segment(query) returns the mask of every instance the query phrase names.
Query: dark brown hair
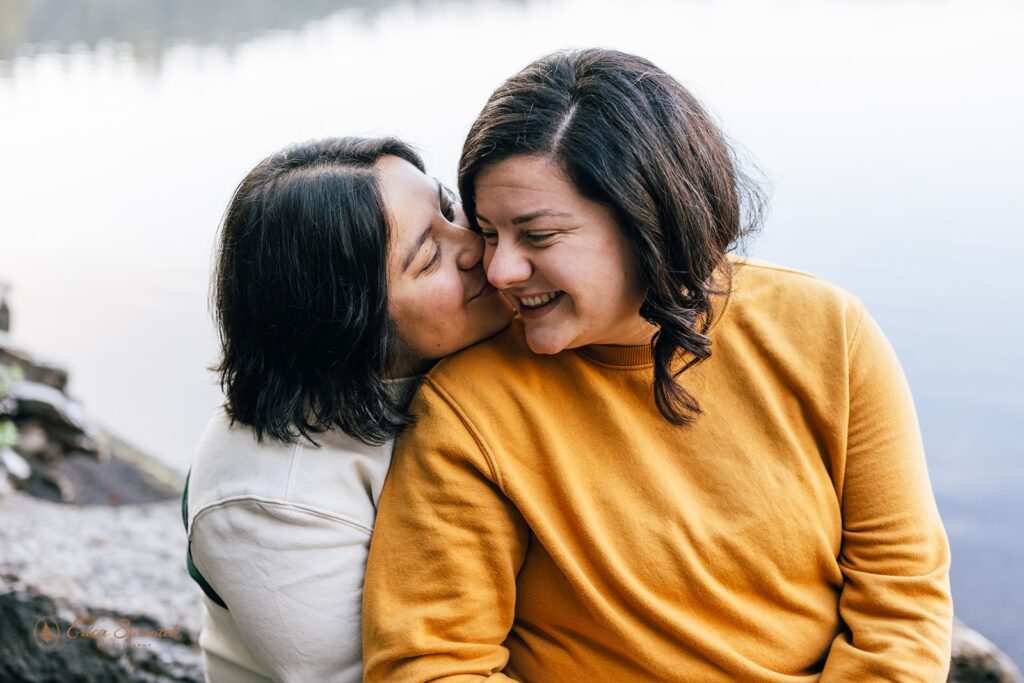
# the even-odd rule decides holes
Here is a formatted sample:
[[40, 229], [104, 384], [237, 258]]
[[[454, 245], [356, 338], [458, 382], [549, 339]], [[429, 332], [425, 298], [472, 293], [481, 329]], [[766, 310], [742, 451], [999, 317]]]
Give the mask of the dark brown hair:
[[551, 156], [580, 194], [609, 207], [635, 250], [647, 293], [639, 314], [659, 329], [652, 341], [655, 401], [661, 413], [673, 424], [689, 424], [701, 410], [697, 401], [677, 380], [683, 372], [711, 355], [710, 340], [705, 335], [712, 322], [711, 296], [728, 292], [727, 253], [759, 226], [764, 201], [757, 185], [741, 172], [734, 153], [710, 115], [683, 85], [646, 59], [613, 50], [587, 49], [558, 52], [541, 58], [507, 80], [492, 95], [471, 128], [460, 158], [459, 189], [472, 225], [476, 230], [474, 181], [483, 168], [518, 154]]
[[335, 426], [365, 443], [378, 444], [395, 436], [409, 422], [401, 399], [386, 386], [385, 375], [397, 355], [397, 333], [388, 313], [386, 267], [390, 229], [374, 166], [382, 156], [395, 155], [424, 170], [422, 161], [411, 147], [394, 138], [348, 138], [313, 141], [291, 146], [261, 161], [238, 186], [224, 216], [212, 297], [221, 345], [221, 360], [216, 367], [226, 398], [226, 410], [232, 421], [250, 426], [257, 435], [290, 443]]

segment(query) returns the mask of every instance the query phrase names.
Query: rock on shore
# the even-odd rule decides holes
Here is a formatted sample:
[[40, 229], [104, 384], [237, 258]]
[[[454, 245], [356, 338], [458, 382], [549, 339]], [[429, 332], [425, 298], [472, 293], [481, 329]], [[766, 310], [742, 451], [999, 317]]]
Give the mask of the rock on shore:
[[952, 648], [952, 661], [948, 681], [958, 683], [1023, 683], [1024, 679], [1020, 671], [1009, 657], [981, 634], [956, 620], [954, 624]]
[[0, 681], [197, 682], [203, 680], [198, 645], [201, 594], [185, 569], [185, 537], [180, 510], [181, 477], [102, 430], [67, 392], [67, 371], [13, 344], [6, 331], [10, 314], [2, 298], [6, 288], [0, 284], [0, 426]]
[[[184, 568], [184, 538], [178, 501], [172, 500], [142, 505], [106, 506], [71, 506], [16, 492], [0, 500], [0, 641], [0, 680], [37, 682], [50, 681], [142, 681], [158, 683], [203, 681], [198, 649], [200, 594]], [[50, 643], [46, 637], [42, 620], [50, 620]]]

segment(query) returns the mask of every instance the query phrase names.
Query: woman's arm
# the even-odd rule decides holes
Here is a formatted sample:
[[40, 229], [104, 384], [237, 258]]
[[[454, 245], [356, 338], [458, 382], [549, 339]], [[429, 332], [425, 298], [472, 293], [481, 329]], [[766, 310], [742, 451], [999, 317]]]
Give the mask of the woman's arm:
[[191, 549], [196, 566], [227, 604], [233, 622], [246, 646], [276, 681], [334, 681], [360, 682], [362, 670], [360, 625], [361, 595], [370, 530], [361, 525], [306, 507], [245, 497], [200, 511], [191, 525]]
[[418, 420], [398, 441], [383, 492], [371, 545], [364, 599], [364, 626], [365, 680], [389, 682], [511, 680], [502, 673], [508, 661], [508, 650], [502, 645], [513, 623], [516, 597], [516, 576], [524, 558], [528, 535], [526, 523], [503, 493], [499, 472], [493, 467], [485, 444], [438, 388], [425, 381], [411, 407]]
[[851, 341], [849, 415], [846, 459], [840, 486], [843, 518], [843, 535], [839, 563], [845, 579], [840, 601], [840, 615], [847, 629], [833, 641], [824, 669], [822, 681], [945, 681], [949, 664], [952, 609], [948, 575], [951, 554], [929, 482], [920, 434], [910, 391], [893, 351], [878, 326], [865, 311]]

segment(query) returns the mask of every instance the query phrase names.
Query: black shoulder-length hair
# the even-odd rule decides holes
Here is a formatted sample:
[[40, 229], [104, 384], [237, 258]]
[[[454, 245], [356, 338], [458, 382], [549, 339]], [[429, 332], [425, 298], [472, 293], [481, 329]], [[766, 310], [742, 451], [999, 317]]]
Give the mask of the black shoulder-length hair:
[[223, 219], [211, 297], [221, 344], [221, 359], [214, 369], [219, 375], [231, 421], [250, 426], [261, 441], [265, 435], [288, 444], [335, 427], [366, 443], [379, 444], [397, 435], [408, 422], [401, 399], [388, 390], [384, 378], [397, 353], [397, 335], [387, 307], [388, 210], [382, 199], [373, 163], [387, 155], [395, 155], [424, 170], [422, 160], [410, 146], [394, 138], [377, 139], [348, 137], [311, 141], [289, 147], [262, 160], [237, 187]]
[[711, 295], [728, 292], [728, 272], [725, 256], [743, 237], [757, 230], [764, 204], [757, 185], [740, 171], [735, 155], [715, 123], [694, 96], [677, 81], [646, 59], [613, 50], [586, 49], [559, 52], [540, 58], [510, 78], [493, 93], [468, 133], [459, 164], [459, 190], [472, 226], [476, 229], [474, 181], [483, 168], [515, 155], [543, 155], [555, 160], [579, 194], [610, 208], [635, 251], [646, 292], [640, 315], [659, 329], [652, 341], [654, 363], [654, 395], [657, 407], [667, 420], [678, 425], [690, 423], [701, 410], [698, 402], [677, 379], [687, 369], [711, 355], [710, 342], [705, 335], [712, 322]]

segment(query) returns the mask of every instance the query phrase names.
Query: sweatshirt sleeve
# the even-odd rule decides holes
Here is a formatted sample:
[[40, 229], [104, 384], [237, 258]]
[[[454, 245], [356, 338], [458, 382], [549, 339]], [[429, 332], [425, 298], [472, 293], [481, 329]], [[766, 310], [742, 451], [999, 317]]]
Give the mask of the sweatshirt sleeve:
[[[357, 682], [361, 680], [361, 594], [370, 530], [362, 525], [306, 508], [256, 499], [240, 499], [214, 506], [197, 514], [189, 530], [194, 563], [227, 604], [234, 626], [248, 651], [236, 654], [232, 657], [253, 658], [274, 681], [303, 683], [309, 681]], [[210, 602], [210, 609], [222, 609]]]
[[873, 319], [858, 305], [860, 317], [850, 343], [848, 435], [841, 493], [843, 528], [839, 564], [845, 579], [838, 608], [846, 629], [832, 643], [821, 680], [825, 681], [945, 681], [950, 661], [952, 606], [948, 578], [950, 551], [928, 478], [922, 442], [910, 390], [892, 348]]
[[364, 627], [365, 680], [395, 683], [427, 681], [511, 681], [503, 672], [509, 654], [503, 644], [513, 624], [516, 598], [516, 578], [527, 548], [528, 528], [515, 506], [503, 495], [500, 478], [483, 441], [453, 403], [427, 379], [414, 400], [412, 410], [418, 421], [399, 438], [383, 492], [371, 544], [364, 598]]

